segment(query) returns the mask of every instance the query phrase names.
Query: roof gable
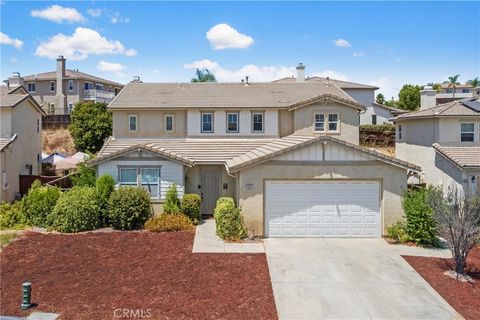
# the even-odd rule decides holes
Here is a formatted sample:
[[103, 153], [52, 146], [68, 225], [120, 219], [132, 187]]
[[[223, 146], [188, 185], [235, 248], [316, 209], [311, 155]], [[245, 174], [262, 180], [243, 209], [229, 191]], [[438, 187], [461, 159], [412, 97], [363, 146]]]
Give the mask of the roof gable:
[[435, 143], [432, 145], [435, 151], [451, 162], [456, 166], [460, 168], [465, 168], [467, 167], [476, 168], [480, 167], [480, 143]]
[[405, 119], [425, 118], [448, 117], [470, 117], [468, 116], [480, 117], [480, 109], [477, 110], [477, 107], [480, 103], [477, 101], [478, 97], [474, 97], [472, 98], [450, 102], [438, 105], [434, 107], [426, 109], [416, 111], [400, 115], [396, 119], [402, 120]]

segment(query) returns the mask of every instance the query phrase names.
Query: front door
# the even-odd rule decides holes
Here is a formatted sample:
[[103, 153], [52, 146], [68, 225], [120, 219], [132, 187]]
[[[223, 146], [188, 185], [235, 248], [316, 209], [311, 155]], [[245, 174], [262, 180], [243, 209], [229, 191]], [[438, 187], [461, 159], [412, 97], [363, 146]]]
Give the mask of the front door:
[[213, 215], [214, 210], [216, 202], [220, 195], [219, 184], [219, 172], [217, 168], [201, 168], [201, 185], [202, 207], [202, 215]]

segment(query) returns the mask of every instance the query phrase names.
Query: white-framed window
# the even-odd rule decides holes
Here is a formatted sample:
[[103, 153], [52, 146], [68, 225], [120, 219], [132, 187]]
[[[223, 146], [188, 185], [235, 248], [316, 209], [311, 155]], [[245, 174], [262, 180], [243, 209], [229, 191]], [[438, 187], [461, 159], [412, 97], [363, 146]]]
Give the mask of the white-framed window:
[[461, 123], [461, 141], [464, 142], [472, 142], [474, 141], [475, 131], [475, 124], [473, 123]]
[[91, 90], [95, 87], [93, 87], [93, 83], [91, 82], [85, 81], [84, 85], [84, 89], [87, 90]]
[[160, 198], [160, 167], [118, 167], [119, 172], [118, 176], [119, 186], [129, 187], [133, 187], [138, 186], [143, 188], [149, 193], [151, 198], [157, 199]]
[[100, 84], [96, 83], [95, 85], [95, 89], [98, 91], [103, 91], [103, 84]]
[[174, 131], [174, 116], [172, 115], [165, 115], [165, 131], [170, 132]]
[[399, 125], [398, 128], [398, 139], [401, 140], [403, 139], [403, 129], [402, 125]]
[[214, 131], [213, 113], [209, 112], [203, 112], [205, 113], [201, 113], [201, 132], [204, 133], [213, 133]]
[[339, 117], [337, 113], [329, 113], [328, 116], [328, 131], [331, 132], [338, 132], [339, 130]]
[[227, 117], [226, 122], [227, 120], [227, 126], [226, 131], [229, 133], [238, 133], [239, 131], [239, 113], [237, 112], [228, 112], [226, 116]]
[[70, 102], [68, 104], [68, 114], [70, 114], [73, 110], [74, 104]]
[[34, 82], [31, 82], [27, 83], [27, 91], [30, 93], [35, 93], [36, 91], [36, 83]]
[[264, 113], [262, 112], [253, 112], [252, 115], [252, 132], [257, 133], [265, 132], [264, 131]]
[[119, 185], [122, 186], [136, 186], [138, 185], [137, 178], [138, 180], [137, 173], [137, 168], [127, 167], [121, 167], [123, 168], [119, 168]]
[[128, 124], [129, 132], [136, 132], [137, 130], [137, 125], [138, 127], [137, 120], [137, 115], [129, 115], [128, 118]]
[[68, 90], [69, 92], [73, 92], [74, 90], [74, 85], [73, 80], [68, 80]]
[[50, 90], [51, 92], [55, 92], [55, 81], [50, 81]]
[[316, 113], [314, 116], [314, 130], [320, 132], [324, 132], [325, 130], [325, 114], [321, 113]]

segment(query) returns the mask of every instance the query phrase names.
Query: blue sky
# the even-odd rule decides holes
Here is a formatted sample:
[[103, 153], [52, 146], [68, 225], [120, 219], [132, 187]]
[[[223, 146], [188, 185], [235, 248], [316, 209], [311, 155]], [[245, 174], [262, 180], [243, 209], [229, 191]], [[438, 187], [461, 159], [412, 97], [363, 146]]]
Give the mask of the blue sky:
[[60, 53], [67, 57], [67, 68], [75, 69], [124, 83], [139, 75], [143, 81], [190, 81], [196, 67], [209, 67], [221, 81], [238, 81], [248, 74], [251, 81], [265, 81], [295, 74], [294, 68], [299, 61], [306, 65], [306, 74], [327, 76], [380, 86], [387, 98], [397, 94], [404, 83], [422, 84], [444, 81], [449, 75], [460, 74], [461, 82], [480, 76], [480, 2], [243, 2], [104, 2], [100, 1], [66, 2], [25, 2], [1, 1], [1, 76], [4, 80], [13, 72], [17, 71], [24, 75], [55, 70], [54, 58]]

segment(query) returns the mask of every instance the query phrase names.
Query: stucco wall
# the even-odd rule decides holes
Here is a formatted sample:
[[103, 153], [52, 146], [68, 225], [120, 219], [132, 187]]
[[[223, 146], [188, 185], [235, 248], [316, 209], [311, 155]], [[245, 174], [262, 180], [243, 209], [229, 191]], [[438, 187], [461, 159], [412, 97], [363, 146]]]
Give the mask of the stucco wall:
[[[122, 111], [115, 110], [113, 113], [113, 135], [117, 138], [166, 138], [170, 137], [175, 138], [182, 138], [186, 137], [186, 111], [170, 111], [144, 110]], [[174, 128], [173, 132], [169, 132], [165, 131], [165, 115], [174, 115]], [[128, 132], [129, 127], [128, 120], [129, 115], [137, 115], [137, 132]]]
[[[185, 175], [186, 179], [185, 184], [185, 193], [193, 193], [201, 195], [202, 190], [197, 187], [201, 185], [201, 169], [204, 167], [214, 167], [218, 169], [219, 175], [219, 188], [221, 197], [229, 197], [236, 198], [235, 189], [236, 183], [235, 179], [227, 174], [224, 165], [207, 166], [199, 165], [187, 169]], [[223, 184], [227, 184], [227, 189], [223, 189]]]
[[461, 123], [474, 123], [475, 134], [474, 135], [475, 142], [480, 141], [480, 116], [476, 117], [454, 118], [453, 119], [447, 118], [443, 118], [439, 119], [439, 135], [438, 142], [460, 142], [461, 140], [460, 136], [461, 128]]
[[2, 137], [11, 136], [12, 134], [12, 126], [11, 128], [12, 122], [11, 118], [12, 116], [12, 109], [8, 108], [0, 108], [0, 136]]
[[389, 121], [390, 118], [394, 118], [390, 111], [384, 108], [370, 104], [366, 106], [367, 108], [365, 112], [360, 114], [360, 124], [373, 124], [372, 119], [372, 115], [376, 115], [377, 117], [377, 123], [378, 125], [383, 124], [391, 124], [393, 123]]
[[293, 134], [294, 130], [294, 112], [283, 109], [279, 111], [279, 133], [280, 137], [282, 137]]
[[371, 103], [375, 102], [375, 90], [371, 89], [349, 89], [345, 88], [347, 89], [343, 89], [347, 94], [351, 96], [354, 100], [364, 105], [365, 106], [371, 105]]

